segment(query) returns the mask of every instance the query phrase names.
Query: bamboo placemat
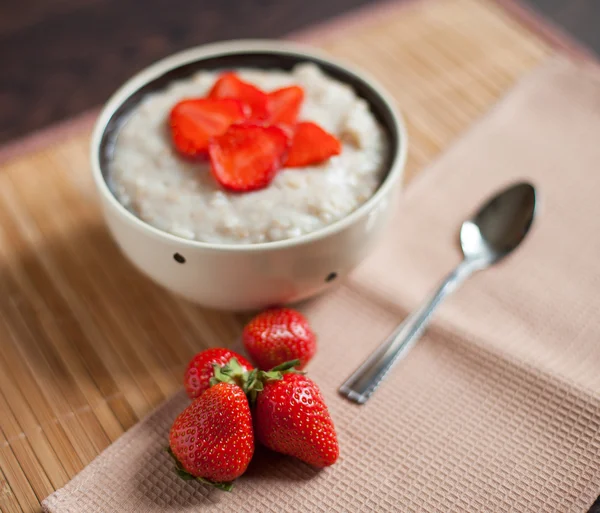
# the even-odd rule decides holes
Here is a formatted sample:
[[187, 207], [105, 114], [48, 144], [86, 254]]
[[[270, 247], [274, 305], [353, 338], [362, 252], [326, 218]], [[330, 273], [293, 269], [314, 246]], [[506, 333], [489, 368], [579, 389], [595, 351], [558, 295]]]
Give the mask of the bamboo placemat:
[[[89, 129], [82, 132], [66, 134], [56, 143], [10, 161], [0, 167], [0, 506], [3, 512], [39, 511], [39, 501], [64, 484], [129, 427], [181, 387], [182, 370], [191, 355], [204, 347], [228, 344], [238, 336], [243, 318], [204, 310], [171, 296], [138, 274], [119, 253], [102, 224], [88, 165]], [[406, 117], [411, 140], [407, 173], [408, 181], [489, 107], [520, 77], [552, 51], [550, 44], [507, 14], [499, 5], [487, 0], [426, 0], [408, 5], [392, 5], [359, 22], [339, 23], [303, 36], [319, 47], [370, 70], [394, 95]]]

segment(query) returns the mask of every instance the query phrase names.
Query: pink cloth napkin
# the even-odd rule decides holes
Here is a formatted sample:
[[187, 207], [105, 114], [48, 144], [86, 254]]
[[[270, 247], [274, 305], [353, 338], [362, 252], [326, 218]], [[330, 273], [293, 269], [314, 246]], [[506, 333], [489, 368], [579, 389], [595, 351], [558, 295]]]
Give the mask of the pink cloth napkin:
[[[171, 421], [188, 402], [181, 392], [118, 440], [67, 485], [44, 501], [44, 510], [51, 513], [201, 511], [239, 512], [488, 511], [551, 512], [586, 511], [600, 492], [600, 258], [600, 71], [554, 58], [527, 77], [491, 112], [407, 189], [385, 241], [342, 287], [303, 306], [320, 337], [320, 350], [308, 369], [326, 397], [339, 434], [341, 456], [338, 464], [319, 472], [295, 460], [259, 450], [249, 469], [230, 494], [177, 478], [164, 448]], [[337, 396], [337, 387], [410, 310], [414, 309], [444, 274], [458, 262], [457, 231], [462, 221], [497, 189], [522, 178], [537, 185], [542, 203], [532, 232], [521, 248], [499, 265], [473, 277], [443, 305], [429, 331], [365, 406], [354, 405]]]

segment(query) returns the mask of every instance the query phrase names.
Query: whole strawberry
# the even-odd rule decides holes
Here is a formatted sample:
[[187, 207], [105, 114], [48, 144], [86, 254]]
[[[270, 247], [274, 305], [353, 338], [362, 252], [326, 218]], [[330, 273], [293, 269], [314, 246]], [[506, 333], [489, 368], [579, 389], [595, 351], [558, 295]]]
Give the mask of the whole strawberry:
[[228, 349], [222, 348], [210, 348], [196, 354], [189, 363], [184, 376], [184, 385], [188, 396], [193, 400], [198, 397], [211, 386], [210, 380], [215, 376], [214, 365], [224, 366], [230, 363], [234, 357], [239, 365], [235, 368], [238, 373], [248, 371], [253, 369], [253, 365], [240, 355]]
[[285, 362], [296, 359], [300, 362], [297, 368], [302, 369], [314, 355], [316, 350], [316, 338], [306, 318], [298, 312], [289, 308], [273, 308], [260, 313], [245, 326], [242, 336], [243, 342], [248, 353], [258, 367], [265, 370], [280, 365]]
[[320, 391], [315, 383], [307, 377], [301, 374], [287, 373], [279, 380], [267, 381], [264, 385], [264, 389], [257, 395], [254, 413], [255, 432], [258, 440], [267, 447], [275, 451], [295, 457], [315, 467], [324, 467], [334, 464], [338, 457], [339, 448], [334, 425]]
[[228, 383], [218, 383], [192, 402], [176, 419], [170, 430], [170, 451], [176, 459], [179, 473], [184, 478], [195, 478], [201, 481], [205, 481], [227, 490], [231, 489], [230, 482], [244, 473], [253, 455], [254, 449], [254, 441], [251, 414], [246, 396], [239, 386]]

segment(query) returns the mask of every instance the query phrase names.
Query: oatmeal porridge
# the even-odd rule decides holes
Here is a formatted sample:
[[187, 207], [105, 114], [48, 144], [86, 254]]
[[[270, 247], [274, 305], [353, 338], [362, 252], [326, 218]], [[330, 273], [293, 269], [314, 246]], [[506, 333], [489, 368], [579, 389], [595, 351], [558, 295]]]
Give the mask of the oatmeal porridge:
[[388, 146], [385, 134], [370, 111], [367, 102], [357, 96], [350, 87], [329, 77], [313, 64], [299, 64], [291, 72], [242, 69], [236, 72], [241, 79], [268, 91], [295, 84], [303, 88], [305, 95], [298, 120], [315, 122], [339, 139], [342, 146], [341, 153], [317, 165], [281, 169], [267, 187], [252, 192], [240, 193], [227, 191], [212, 177], [208, 160], [192, 160], [182, 157], [174, 148], [167, 121], [171, 109], [179, 100], [206, 95], [219, 76], [219, 72], [199, 72], [188, 79], [173, 83], [166, 89], [148, 96], [136, 108], [121, 128], [116, 141], [109, 176], [110, 185], [117, 199], [140, 219], [159, 229], [187, 239], [223, 244], [258, 243], [287, 239], [316, 231], [348, 215], [373, 195], [384, 177]]

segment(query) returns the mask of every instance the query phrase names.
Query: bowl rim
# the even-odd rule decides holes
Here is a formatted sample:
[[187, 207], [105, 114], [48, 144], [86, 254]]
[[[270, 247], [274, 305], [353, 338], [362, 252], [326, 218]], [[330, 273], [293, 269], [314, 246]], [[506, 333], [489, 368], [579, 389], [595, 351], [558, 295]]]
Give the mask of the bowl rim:
[[[142, 70], [133, 76], [114, 92], [102, 109], [94, 126], [91, 139], [90, 153], [94, 182], [104, 200], [131, 226], [145, 232], [154, 238], [173, 243], [189, 249], [200, 249], [227, 252], [262, 251], [290, 248], [335, 235], [354, 223], [365, 215], [388, 194], [389, 190], [402, 179], [407, 159], [408, 137], [403, 117], [396, 107], [394, 100], [378, 81], [362, 69], [305, 44], [278, 40], [248, 39], [237, 39], [197, 46], [171, 55], [160, 60]], [[244, 243], [238, 244], [206, 242], [184, 238], [159, 229], [142, 220], [120, 203], [111, 190], [103, 173], [100, 163], [100, 147], [107, 126], [114, 113], [127, 99], [145, 85], [174, 69], [184, 65], [221, 55], [243, 54], [254, 52], [266, 52], [276, 54], [292, 54], [321, 60], [349, 72], [364, 81], [383, 101], [389, 111], [394, 128], [399, 138], [398, 149], [389, 166], [388, 173], [373, 195], [357, 208], [342, 218], [313, 232], [282, 240], [257, 243]]]

